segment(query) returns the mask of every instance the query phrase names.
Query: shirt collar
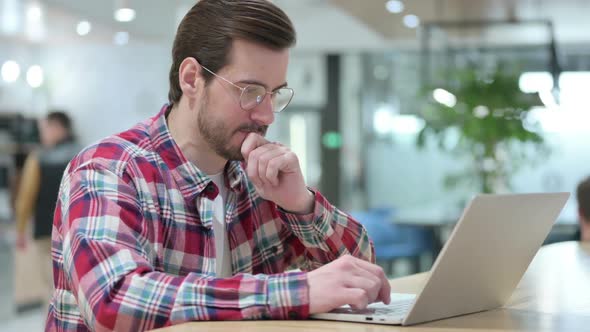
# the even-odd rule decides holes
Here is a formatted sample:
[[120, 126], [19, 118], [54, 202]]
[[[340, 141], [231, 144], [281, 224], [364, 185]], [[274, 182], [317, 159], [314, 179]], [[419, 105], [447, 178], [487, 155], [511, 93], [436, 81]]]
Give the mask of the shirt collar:
[[[166, 104], [162, 108], [158, 114], [152, 118], [148, 125], [148, 131], [155, 150], [160, 156], [169, 169], [183, 196], [188, 201], [194, 201], [207, 187], [212, 182], [209, 177], [191, 162], [187, 160], [179, 147], [174, 140], [171, 135], [166, 121], [166, 117], [169, 112], [171, 106]], [[242, 182], [244, 175], [244, 171], [241, 162], [237, 161], [229, 161], [224, 169], [226, 181], [226, 185], [233, 191], [237, 192], [241, 191], [243, 186]]]

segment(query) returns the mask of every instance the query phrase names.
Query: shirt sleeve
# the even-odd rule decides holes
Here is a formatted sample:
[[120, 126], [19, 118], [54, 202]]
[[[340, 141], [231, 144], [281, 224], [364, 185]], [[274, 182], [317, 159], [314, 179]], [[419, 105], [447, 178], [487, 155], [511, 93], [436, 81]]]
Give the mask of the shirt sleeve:
[[368, 234], [362, 225], [351, 217], [328, 202], [326, 198], [318, 191], [313, 191], [315, 195], [315, 204], [314, 211], [309, 214], [293, 214], [277, 206], [279, 216], [286, 226], [305, 247], [307, 268], [312, 269], [319, 267], [328, 263], [343, 255], [349, 254], [361, 259], [375, 263], [374, 247], [368, 236]]
[[196, 273], [179, 276], [156, 271], [152, 263], [156, 259], [153, 246], [142, 215], [142, 207], [131, 176], [125, 174], [117, 175], [111, 166], [103, 165], [85, 165], [71, 172], [65, 177], [61, 186], [59, 208], [56, 215], [56, 225], [63, 242], [63, 266], [67, 281], [75, 297], [85, 323], [92, 330], [136, 331], [161, 327], [188, 321], [207, 320], [276, 319], [306, 318], [309, 314], [309, 298], [306, 273], [285, 273], [273, 275], [257, 275], [241, 274], [225, 280]]
[[17, 231], [21, 234], [25, 232], [33, 213], [33, 209], [36, 203], [38, 197], [40, 181], [40, 167], [37, 154], [33, 152], [27, 158], [24, 165], [20, 183], [15, 203], [15, 214]]

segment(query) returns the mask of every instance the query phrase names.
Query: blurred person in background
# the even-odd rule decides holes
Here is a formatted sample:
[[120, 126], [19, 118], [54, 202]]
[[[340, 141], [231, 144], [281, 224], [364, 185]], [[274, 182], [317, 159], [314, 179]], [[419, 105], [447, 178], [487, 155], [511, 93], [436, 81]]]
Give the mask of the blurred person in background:
[[153, 117], [127, 131], [107, 138], [85, 149], [73, 159], [64, 175], [54, 220], [53, 249], [56, 288], [48, 314], [46, 331], [70, 331], [97, 330], [136, 331], [201, 320], [278, 319], [305, 319], [312, 313], [324, 312], [345, 304], [360, 308], [377, 301], [389, 302], [390, 287], [382, 269], [375, 264], [374, 249], [363, 226], [331, 204], [316, 190], [307, 188], [296, 154], [282, 144], [268, 141], [263, 137], [277, 114], [288, 105], [293, 95], [286, 82], [289, 51], [296, 39], [291, 21], [282, 10], [266, 0], [200, 0], [186, 15], [179, 25], [173, 46], [170, 79], [169, 102]]
[[581, 181], [577, 188], [577, 196], [579, 219], [579, 234], [576, 239], [582, 241], [590, 241], [590, 176]]
[[15, 213], [17, 233], [17, 249], [25, 249], [27, 245], [30, 224], [33, 220], [32, 230], [34, 242], [33, 248], [36, 252], [35, 256], [38, 260], [35, 265], [39, 270], [39, 274], [43, 283], [43, 288], [47, 290], [46, 302], [48, 302], [53, 290], [53, 275], [51, 253], [51, 242], [52, 222], [61, 178], [68, 163], [80, 150], [74, 139], [71, 118], [65, 113], [60, 111], [51, 112], [38, 122], [41, 144], [41, 148], [30, 153], [26, 158], [20, 178], [15, 204]]

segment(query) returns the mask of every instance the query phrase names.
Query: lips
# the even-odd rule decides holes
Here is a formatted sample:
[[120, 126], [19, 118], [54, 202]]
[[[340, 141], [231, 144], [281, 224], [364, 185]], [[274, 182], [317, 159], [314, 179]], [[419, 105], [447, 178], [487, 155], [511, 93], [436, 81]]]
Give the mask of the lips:
[[252, 131], [240, 130], [239, 131], [238, 129], [237, 134], [239, 134], [239, 140], [243, 142], [246, 138]]
[[240, 127], [237, 131], [244, 132], [248, 134], [249, 133], [253, 132], [258, 134], [262, 136], [265, 136], [266, 132], [267, 132], [268, 126], [261, 126], [254, 124], [250, 124], [252, 125], [245, 125]]
[[264, 137], [266, 133], [266, 129], [265, 128], [261, 128], [256, 130], [248, 129], [238, 129], [237, 132], [245, 133], [247, 135], [250, 133], [256, 133]]

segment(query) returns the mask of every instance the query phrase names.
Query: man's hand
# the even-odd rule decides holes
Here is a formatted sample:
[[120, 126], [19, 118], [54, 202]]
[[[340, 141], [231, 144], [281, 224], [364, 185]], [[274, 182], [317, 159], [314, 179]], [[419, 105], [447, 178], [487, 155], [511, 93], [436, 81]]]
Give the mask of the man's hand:
[[256, 133], [250, 133], [244, 141], [241, 148], [241, 152], [246, 162], [246, 171], [249, 178], [262, 198], [272, 201], [282, 208], [290, 212], [304, 214], [313, 212], [315, 197], [307, 188], [301, 170], [297, 156], [288, 148], [278, 143], [273, 143], [268, 141], [263, 137]]
[[16, 245], [17, 249], [22, 250], [26, 249], [27, 241], [27, 237], [25, 233], [17, 232], [16, 243]]
[[345, 255], [328, 264], [308, 273], [308, 279], [310, 302], [310, 314], [327, 312], [335, 308], [348, 304], [353, 308], [358, 309], [362, 309], [366, 308], [368, 304], [381, 301], [387, 304], [390, 304], [390, 285], [381, 267], [362, 260], [349, 255]]

